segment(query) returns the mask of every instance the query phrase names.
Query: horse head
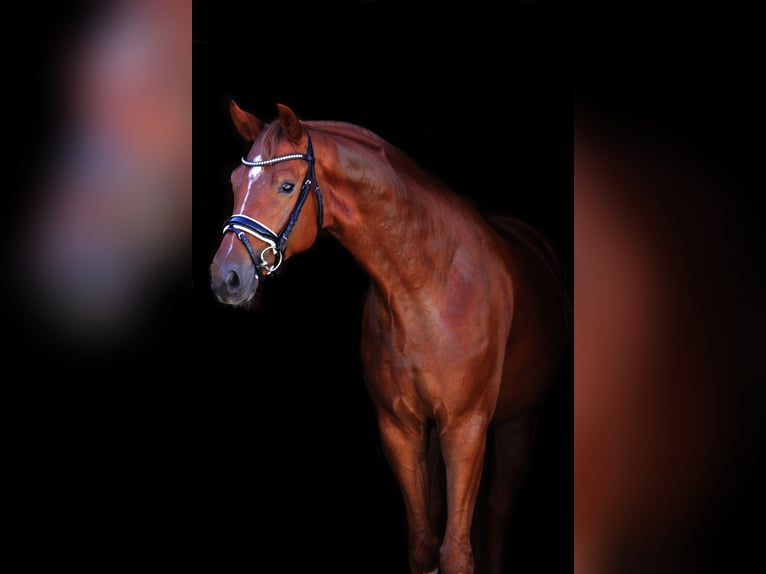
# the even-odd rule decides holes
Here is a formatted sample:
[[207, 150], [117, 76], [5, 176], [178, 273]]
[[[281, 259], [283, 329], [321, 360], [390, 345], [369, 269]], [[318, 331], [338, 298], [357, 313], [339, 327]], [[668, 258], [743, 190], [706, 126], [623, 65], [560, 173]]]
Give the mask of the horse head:
[[[279, 118], [269, 125], [238, 107], [233, 100], [230, 105], [231, 117], [238, 132], [251, 146], [247, 156], [242, 158], [241, 164], [232, 171], [230, 179], [234, 196], [234, 210], [224, 227], [224, 237], [211, 265], [211, 286], [216, 296], [221, 302], [233, 305], [243, 305], [253, 300], [262, 279], [278, 270], [286, 259], [311, 247], [322, 226], [322, 200], [314, 169], [315, 161], [309, 132], [289, 107], [278, 104]], [[313, 201], [306, 201], [311, 194]]]

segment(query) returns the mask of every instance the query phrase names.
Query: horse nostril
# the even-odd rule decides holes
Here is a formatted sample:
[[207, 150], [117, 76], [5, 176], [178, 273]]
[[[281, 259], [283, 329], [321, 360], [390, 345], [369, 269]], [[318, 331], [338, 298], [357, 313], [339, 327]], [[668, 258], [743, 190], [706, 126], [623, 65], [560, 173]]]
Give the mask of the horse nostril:
[[241, 285], [241, 281], [239, 276], [235, 270], [231, 269], [225, 281], [225, 283], [227, 290], [230, 294], [236, 294], [240, 289]]

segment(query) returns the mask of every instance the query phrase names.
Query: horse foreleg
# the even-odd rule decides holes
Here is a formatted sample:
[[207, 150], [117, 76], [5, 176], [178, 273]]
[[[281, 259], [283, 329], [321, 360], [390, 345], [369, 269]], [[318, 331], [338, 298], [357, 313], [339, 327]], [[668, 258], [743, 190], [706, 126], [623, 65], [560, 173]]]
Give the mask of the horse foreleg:
[[470, 539], [471, 525], [481, 476], [486, 443], [487, 422], [484, 417], [470, 416], [440, 431], [441, 447], [446, 467], [447, 489], [447, 523], [445, 535], [440, 551], [440, 564], [442, 574], [474, 574], [474, 562]]
[[385, 454], [403, 493], [408, 527], [408, 546], [410, 567], [413, 574], [430, 574], [437, 572], [439, 540], [435, 532], [429, 509], [429, 490], [427, 448], [428, 436], [426, 427], [411, 428], [386, 415], [382, 415], [378, 419], [382, 444]]

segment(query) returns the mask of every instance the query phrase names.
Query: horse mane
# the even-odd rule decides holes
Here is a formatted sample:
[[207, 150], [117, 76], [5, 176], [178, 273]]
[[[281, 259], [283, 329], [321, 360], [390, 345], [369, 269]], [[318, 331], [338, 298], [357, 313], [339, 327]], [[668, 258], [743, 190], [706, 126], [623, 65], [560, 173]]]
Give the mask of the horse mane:
[[401, 175], [407, 176], [420, 185], [429, 188], [433, 192], [439, 194], [454, 194], [448, 185], [440, 178], [417, 163], [410, 155], [372, 131], [358, 125], [345, 122], [333, 121], [311, 121], [304, 124], [308, 129], [314, 129], [323, 134], [340, 137], [360, 145], [381, 156]]
[[[305, 121], [304, 126], [310, 130], [314, 130], [323, 134], [342, 138], [362, 146], [373, 152], [384, 155], [391, 165], [396, 166], [412, 176], [435, 183], [441, 184], [440, 187], [444, 187], [443, 182], [439, 181], [434, 175], [421, 168], [410, 156], [377, 134], [359, 125], [338, 121]], [[267, 154], [273, 155], [280, 137], [284, 136], [284, 132], [279, 122], [275, 121], [265, 127], [263, 131], [263, 145]]]
[[[369, 130], [360, 126], [344, 122], [332, 121], [309, 121], [303, 123], [306, 128], [318, 131], [324, 134], [342, 137], [375, 151], [384, 151], [392, 146], [381, 137]], [[262, 144], [266, 153], [270, 156], [274, 154], [279, 141], [284, 135], [284, 131], [279, 121], [274, 121], [264, 126], [261, 136]]]
[[325, 134], [343, 137], [368, 148], [374, 151], [380, 151], [392, 146], [387, 141], [370, 130], [354, 124], [344, 122], [332, 121], [311, 121], [304, 124], [310, 129], [315, 129]]
[[[403, 151], [380, 136], [369, 130], [358, 125], [339, 121], [312, 121], [301, 122], [307, 129], [331, 136], [339, 137], [359, 145], [382, 157], [401, 174], [408, 176], [421, 185], [429, 187], [435, 191], [439, 190], [443, 193], [450, 188], [441, 179], [418, 165], [416, 161]], [[278, 120], [265, 125], [261, 135], [263, 148], [269, 158], [275, 154], [280, 138], [284, 137], [284, 130]]]

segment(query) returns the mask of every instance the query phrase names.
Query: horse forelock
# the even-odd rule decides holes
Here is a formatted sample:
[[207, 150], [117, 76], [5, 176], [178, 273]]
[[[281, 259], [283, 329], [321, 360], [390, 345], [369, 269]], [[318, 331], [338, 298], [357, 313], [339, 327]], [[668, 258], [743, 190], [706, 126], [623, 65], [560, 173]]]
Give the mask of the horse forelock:
[[262, 154], [265, 159], [269, 159], [277, 155], [277, 149], [280, 141], [284, 135], [284, 131], [278, 121], [271, 122], [273, 123], [265, 125], [259, 137], [262, 148]]

